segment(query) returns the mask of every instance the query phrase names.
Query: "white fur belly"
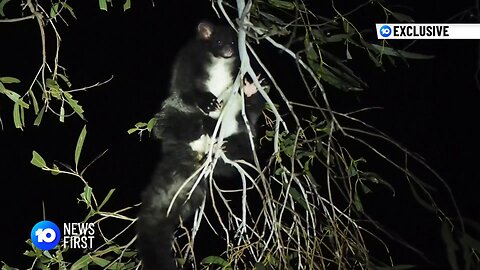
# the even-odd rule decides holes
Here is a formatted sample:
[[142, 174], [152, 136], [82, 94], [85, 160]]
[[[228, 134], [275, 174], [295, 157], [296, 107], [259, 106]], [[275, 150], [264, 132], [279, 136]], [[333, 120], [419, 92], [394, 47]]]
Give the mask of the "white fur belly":
[[238, 133], [239, 129], [239, 124], [240, 124], [237, 120], [237, 116], [241, 114], [242, 106], [242, 98], [240, 94], [236, 93], [230, 99], [226, 101], [225, 107], [222, 109], [225, 111], [220, 132], [224, 139], [234, 134]]
[[189, 143], [190, 146], [193, 151], [196, 152], [203, 154], [208, 152], [211, 141], [211, 140], [210, 136], [206, 135], [200, 135], [202, 136], [198, 139]]
[[234, 79], [231, 73], [232, 71], [234, 59], [232, 58], [229, 59], [212, 57], [211, 65], [207, 68], [208, 74], [208, 78], [205, 84], [208, 90], [212, 93], [217, 97], [218, 97], [233, 84]]

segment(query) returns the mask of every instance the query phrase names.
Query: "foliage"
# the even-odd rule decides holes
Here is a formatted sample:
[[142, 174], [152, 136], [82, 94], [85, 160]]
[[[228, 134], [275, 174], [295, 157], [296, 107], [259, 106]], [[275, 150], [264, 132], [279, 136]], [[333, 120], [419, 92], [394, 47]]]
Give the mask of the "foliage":
[[[33, 107], [33, 111], [36, 117], [33, 124], [37, 126], [41, 124], [45, 112], [51, 112], [59, 117], [60, 122], [64, 122], [66, 117], [76, 115], [84, 120], [83, 109], [79, 102], [74, 98], [73, 94], [79, 91], [84, 91], [90, 88], [98, 86], [110, 80], [90, 86], [73, 89], [66, 70], [60, 63], [61, 36], [57, 25], [61, 22], [67, 24], [66, 14], [75, 19], [76, 16], [72, 7], [67, 3], [63, 1], [53, 2], [49, 8], [46, 8], [36, 1], [27, 0], [22, 4], [22, 8], [26, 9], [32, 14], [21, 18], [0, 19], [0, 23], [17, 23], [26, 20], [35, 19], [40, 29], [41, 43], [41, 58], [38, 70], [35, 76], [27, 89], [18, 89], [12, 90], [6, 88], [5, 84], [19, 83], [21, 80], [15, 77], [2, 77], [0, 80], [0, 93], [5, 95], [14, 102], [13, 111], [13, 117], [16, 128], [22, 129], [26, 126], [25, 119], [25, 110]], [[47, 42], [49, 38], [49, 29], [55, 37], [55, 49], [52, 62], [52, 56], [48, 55]], [[0, 3], [0, 15], [5, 16], [3, 9], [10, 1], [8, 0], [2, 0]], [[24, 92], [21, 94], [16, 92]]]
[[[209, 178], [211, 205], [204, 206], [215, 209], [217, 225], [208, 224], [225, 239], [227, 249], [221, 254], [215, 254], [200, 261], [205, 269], [411, 269], [412, 265], [398, 265], [390, 255], [385, 237], [395, 238], [367, 215], [369, 209], [364, 206], [364, 198], [382, 186], [395, 193], [394, 185], [368, 169], [366, 153], [359, 154], [349, 149], [353, 145], [361, 145], [384, 160], [404, 175], [417, 201], [435, 214], [443, 225], [442, 236], [446, 244], [447, 255], [452, 269], [473, 269], [479, 260], [480, 243], [468, 234], [460, 216], [453, 219], [438, 206], [426, 185], [405, 165], [396, 163], [368, 141], [372, 139], [380, 139], [394, 146], [407, 160], [424, 166], [444, 184], [442, 179], [420, 158], [355, 116], [366, 109], [344, 113], [333, 110], [326, 90], [351, 92], [364, 90], [366, 83], [347, 65], [354, 55], [361, 54], [376, 67], [383, 70], [385, 59], [394, 64], [399, 60], [427, 59], [431, 57], [389, 47], [385, 41], [372, 41], [370, 33], [357, 29], [351, 18], [371, 4], [383, 12], [384, 20], [413, 21], [408, 15], [391, 11], [380, 1], [368, 1], [344, 13], [333, 3], [320, 14], [303, 2], [283, 0], [237, 1], [235, 5], [230, 2], [219, 0], [212, 5], [216, 12], [233, 26], [238, 24], [240, 57], [242, 61], [241, 76], [248, 73], [268, 103], [265, 115], [267, 130], [261, 140], [262, 146], [273, 150], [265, 165], [256, 157], [253, 174], [240, 168], [239, 161], [228, 160], [226, 156], [209, 153], [206, 163], [213, 163], [220, 158], [238, 168], [242, 178], [238, 182], [241, 187], [235, 191], [221, 189], [213, 178]], [[36, 118], [33, 124], [40, 125], [44, 112], [53, 112], [62, 123], [67, 116], [76, 115], [83, 119], [83, 108], [73, 96], [75, 92], [97, 86], [103, 83], [74, 90], [63, 67], [59, 63], [60, 35], [55, 24], [65, 20], [65, 14], [75, 18], [74, 9], [65, 2], [52, 2], [48, 9], [30, 0], [26, 0], [25, 5], [31, 14], [21, 18], [0, 20], [12, 23], [28, 19], [37, 19], [42, 39], [42, 60], [38, 71], [29, 88], [18, 94], [21, 90], [13, 88], [21, 81], [14, 77], [0, 77], [0, 92], [13, 102], [13, 116], [15, 127], [22, 129], [29, 125], [25, 120], [25, 110], [33, 107]], [[115, 218], [127, 222], [123, 230], [111, 237], [103, 236], [104, 244], [73, 262], [66, 262], [63, 255], [67, 250], [60, 246], [52, 252], [41, 252], [32, 245], [26, 255], [34, 259], [32, 268], [86, 269], [94, 265], [109, 269], [134, 269], [139, 263], [132, 246], [134, 239], [123, 245], [116, 243], [116, 238], [130, 228], [136, 219], [123, 214], [130, 206], [111, 213], [102, 209], [114, 193], [113, 188], [100, 203], [83, 175], [89, 164], [80, 171], [79, 164], [86, 133], [85, 126], [80, 134], [74, 156], [74, 167], [49, 165], [39, 153], [33, 151], [32, 164], [55, 175], [66, 174], [82, 181], [84, 187], [79, 199], [89, 210], [84, 221], [93, 220], [97, 225]], [[275, 77], [253, 47], [254, 43], [269, 44], [291, 59], [292, 69], [300, 79], [295, 83], [308, 99], [304, 102], [294, 101], [283, 88], [281, 79]], [[180, 263], [187, 263], [194, 255], [193, 242], [198, 226], [196, 222], [193, 231], [184, 227], [186, 243], [177, 242], [175, 246]], [[46, 53], [46, 29], [50, 29], [56, 38], [54, 60], [49, 63]], [[128, 133], [151, 131], [154, 124], [152, 119], [146, 123], [138, 122]], [[272, 83], [268, 95], [256, 77], [259, 72]], [[387, 258], [378, 258], [370, 252], [372, 245], [380, 245], [385, 251]], [[99, 0], [99, 8], [105, 10], [112, 1]], [[10, 1], [2, 0], [0, 4], [0, 16], [6, 17], [2, 8]], [[242, 204], [238, 208], [232, 203], [231, 196], [235, 196]], [[250, 64], [251, 57], [262, 69], [254, 70]], [[124, 9], [130, 8], [130, 0], [125, 0]], [[473, 223], [469, 226], [478, 232], [478, 224]], [[197, 223], [204, 215], [202, 207]], [[338, 56], [339, 47], [344, 56]], [[230, 15], [236, 11], [235, 19]]]

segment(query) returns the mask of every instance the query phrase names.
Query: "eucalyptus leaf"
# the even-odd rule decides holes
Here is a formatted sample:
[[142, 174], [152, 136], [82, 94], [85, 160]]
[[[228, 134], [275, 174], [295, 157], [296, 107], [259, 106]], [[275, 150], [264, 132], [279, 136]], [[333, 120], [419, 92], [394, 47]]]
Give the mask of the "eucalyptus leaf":
[[116, 189], [111, 189], [100, 205], [98, 208], [99, 211], [106, 203], [110, 198], [114, 192], [115, 190]]
[[355, 208], [358, 212], [363, 213], [364, 211], [363, 205], [360, 198], [357, 191], [356, 193], [355, 191], [353, 199], [353, 203], [355, 207]]
[[70, 93], [66, 92], [64, 92], [64, 96], [68, 103], [71, 107], [81, 118], [85, 120], [84, 116], [83, 115], [84, 110], [83, 110], [82, 106], [78, 104], [78, 101], [73, 99], [73, 97]]
[[147, 129], [150, 133], [152, 131], [157, 121], [157, 119], [156, 118], [152, 118], [148, 121], [147, 125]]
[[[295, 188], [291, 187], [289, 190], [289, 193], [295, 201], [299, 203], [305, 210], [309, 210], [308, 209], [307, 203], [306, 203], [304, 198], [300, 192]], [[285, 186], [284, 187], [285, 189]]]
[[326, 37], [326, 41], [329, 43], [340, 42], [342, 42], [346, 40], [352, 36], [354, 34], [352, 33], [348, 34], [339, 34], [333, 35]]
[[20, 107], [18, 103], [15, 103], [13, 109], [13, 114], [14, 124], [16, 128], [23, 129], [22, 120], [21, 121]]
[[58, 77], [62, 79], [67, 85], [68, 87], [72, 87], [70, 86], [72, 85], [68, 78], [64, 75], [62, 74], [58, 74]]
[[29, 94], [30, 98], [32, 101], [34, 109], [34, 113], [37, 114], [39, 113], [39, 108], [38, 103], [34, 94], [32, 90], [30, 88], [28, 91], [28, 96]]
[[37, 126], [39, 126], [42, 120], [46, 107], [46, 105], [44, 105], [39, 112], [37, 116], [34, 121], [34, 125]]
[[62, 103], [62, 106], [60, 108], [59, 121], [63, 123], [65, 122], [65, 109]]
[[60, 91], [60, 87], [57, 81], [54, 80], [50, 78], [47, 78], [46, 80], [46, 84], [48, 88], [52, 91], [54, 90], [59, 91]]
[[220, 266], [224, 267], [228, 267], [230, 265], [229, 262], [222, 258], [218, 256], [209, 256], [202, 259], [202, 264], [208, 264]]
[[9, 98], [16, 103], [18, 103], [21, 107], [29, 109], [29, 105], [23, 101], [19, 94], [13, 91], [9, 90], [5, 88], [2, 89], [0, 89], [0, 93], [2, 93], [4, 94]]
[[107, 11], [107, 0], [99, 0], [99, 8], [102, 10]]
[[71, 266], [70, 270], [79, 270], [84, 268], [88, 266], [92, 261], [90, 254], [82, 256], [79, 260], [78, 260]]
[[295, 8], [295, 4], [291, 2], [287, 1], [279, 0], [268, 0], [268, 3], [272, 5], [277, 8], [284, 9], [293, 10]]
[[147, 126], [147, 123], [141, 122], [139, 122], [135, 124], [135, 127], [138, 128], [142, 128]]
[[431, 59], [435, 57], [433, 55], [429, 55], [417, 53], [409, 52], [402, 50], [398, 50], [390, 47], [377, 45], [378, 44], [371, 44], [367, 43], [369, 47], [370, 48], [378, 52], [379, 53], [392, 56], [405, 58], [410, 59], [416, 59], [418, 60], [423, 59], [421, 60]]
[[79, 160], [83, 146], [87, 131], [86, 129], [86, 125], [85, 125], [82, 130], [78, 138], [76, 147], [75, 152], [75, 165], [77, 172], [78, 170], [78, 166]]
[[45, 160], [42, 158], [40, 154], [35, 151], [32, 152], [32, 157], [31, 164], [32, 164], [38, 167], [44, 169], [42, 168], [47, 168]]
[[56, 4], [53, 4], [50, 10], [50, 18], [54, 18], [57, 14], [58, 16], [58, 8], [59, 4], [58, 3], [54, 3]]
[[125, 11], [131, 8], [131, 1], [129, 0], [125, 0], [125, 2], [123, 6], [123, 10]]
[[80, 194], [81, 198], [85, 201], [88, 206], [91, 206], [92, 189], [90, 186], [86, 185], [84, 188], [84, 191]]
[[[12, 77], [0, 77], [0, 82], [8, 84], [11, 83], [20, 83], [20, 80], [16, 78]], [[0, 2], [0, 5], [1, 7], [1, 3], [4, 1]]]
[[[70, 14], [73, 18], [77, 19], [72, 7], [65, 2], [61, 2], [62, 6], [67, 9], [70, 13]], [[60, 76], [61, 76], [61, 74], [57, 74]]]
[[111, 261], [109, 260], [104, 259], [96, 256], [92, 256], [91, 258], [93, 262], [97, 265], [102, 267], [106, 267], [107, 265], [111, 263]]

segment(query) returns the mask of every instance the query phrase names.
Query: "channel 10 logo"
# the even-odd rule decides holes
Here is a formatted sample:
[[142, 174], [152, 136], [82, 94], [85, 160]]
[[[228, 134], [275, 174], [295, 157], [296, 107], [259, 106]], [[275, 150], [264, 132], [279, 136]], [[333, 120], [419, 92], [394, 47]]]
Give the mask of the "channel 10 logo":
[[392, 34], [392, 30], [390, 26], [386, 25], [383, 25], [379, 30], [379, 34], [383, 37], [385, 38], [390, 36]]
[[59, 228], [56, 224], [50, 221], [40, 221], [32, 228], [31, 233], [31, 239], [33, 244], [38, 248], [42, 250], [49, 250], [54, 248], [60, 242], [61, 234]]

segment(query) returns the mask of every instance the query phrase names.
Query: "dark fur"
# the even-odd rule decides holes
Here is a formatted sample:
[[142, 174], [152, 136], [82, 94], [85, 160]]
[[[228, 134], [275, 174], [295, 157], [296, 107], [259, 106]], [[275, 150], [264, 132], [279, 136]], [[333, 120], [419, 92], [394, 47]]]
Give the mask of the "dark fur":
[[[200, 206], [206, 195], [206, 183], [203, 179], [193, 193], [190, 199], [186, 202], [187, 194], [196, 180], [195, 176], [178, 196], [170, 213], [166, 216], [168, 207], [180, 185], [198, 169], [206, 152], [195, 152], [188, 144], [206, 134], [211, 135], [218, 120], [208, 116], [208, 112], [216, 110], [218, 106], [217, 97], [206, 89], [205, 81], [209, 78], [207, 69], [212, 54], [219, 58], [226, 54], [233, 53], [232, 57], [236, 57], [236, 51], [232, 44], [236, 37], [230, 29], [223, 27], [214, 27], [209, 40], [205, 40], [203, 31], [199, 31], [199, 37], [181, 50], [175, 63], [169, 98], [163, 102], [161, 110], [156, 116], [157, 120], [153, 133], [156, 138], [162, 140], [163, 160], [159, 163], [153, 176], [151, 184], [146, 188], [142, 198], [143, 202], [137, 223], [138, 238], [137, 243], [144, 270], [173, 270], [177, 269], [171, 255], [171, 246], [173, 238], [179, 219], [185, 220], [192, 216], [196, 209]], [[253, 156], [247, 131], [242, 117], [240, 113], [236, 117], [241, 127], [239, 132], [225, 139], [224, 148], [228, 157], [233, 160], [240, 159], [251, 161]], [[246, 99], [246, 108], [247, 116], [253, 128], [263, 108], [264, 100], [258, 93]], [[214, 171], [214, 175], [232, 176], [236, 171], [232, 166], [225, 164], [220, 159]], [[231, 72], [234, 77], [238, 71], [238, 62], [234, 62]], [[224, 46], [217, 46], [217, 40], [221, 40]]]
[[209, 91], [204, 84], [208, 77], [207, 67], [210, 63], [212, 54], [216, 57], [220, 58], [229, 53], [233, 55], [225, 58], [234, 57], [236, 60], [231, 71], [234, 78], [238, 72], [238, 63], [237, 54], [236, 35], [230, 27], [222, 26], [216, 26], [206, 23], [200, 23], [199, 26], [203, 24], [207, 27], [211, 27], [211, 35], [207, 37], [202, 31], [197, 30], [197, 38], [193, 41], [189, 42], [179, 53], [174, 65], [174, 70], [171, 83], [171, 94], [178, 94], [186, 105], [196, 107], [207, 113], [216, 109], [217, 103], [216, 96]]
[[179, 187], [179, 183], [183, 183], [187, 179], [194, 173], [200, 163], [197, 156], [189, 149], [185, 147], [166, 157], [159, 164], [153, 176], [151, 184], [147, 187], [143, 195], [143, 202], [137, 223], [137, 229], [138, 233], [137, 244], [143, 263], [143, 270], [176, 270], [177, 268], [171, 254], [173, 236], [180, 217], [184, 220], [188, 219], [200, 205], [205, 196], [206, 188], [206, 182], [202, 181], [196, 188], [188, 201], [185, 201], [188, 193], [195, 182], [197, 178], [193, 178], [184, 188], [176, 199], [170, 213], [166, 216], [169, 204], [164, 201], [172, 202], [175, 193]]
[[[253, 154], [247, 127], [240, 110], [240, 112], [236, 117], [237, 121], [240, 125], [239, 132], [224, 139], [224, 150], [227, 157], [232, 160], [244, 160], [248, 162], [253, 162]], [[252, 135], [256, 136], [256, 126], [258, 119], [262, 112], [264, 107], [265, 101], [259, 92], [249, 97], [245, 97], [245, 110]], [[219, 159], [214, 170], [214, 175], [229, 177], [237, 176], [237, 169], [228, 164], [224, 164], [223, 160]], [[205, 126], [210, 129], [210, 135], [213, 131], [212, 124], [213, 121], [213, 128], [217, 120], [210, 118]]]

